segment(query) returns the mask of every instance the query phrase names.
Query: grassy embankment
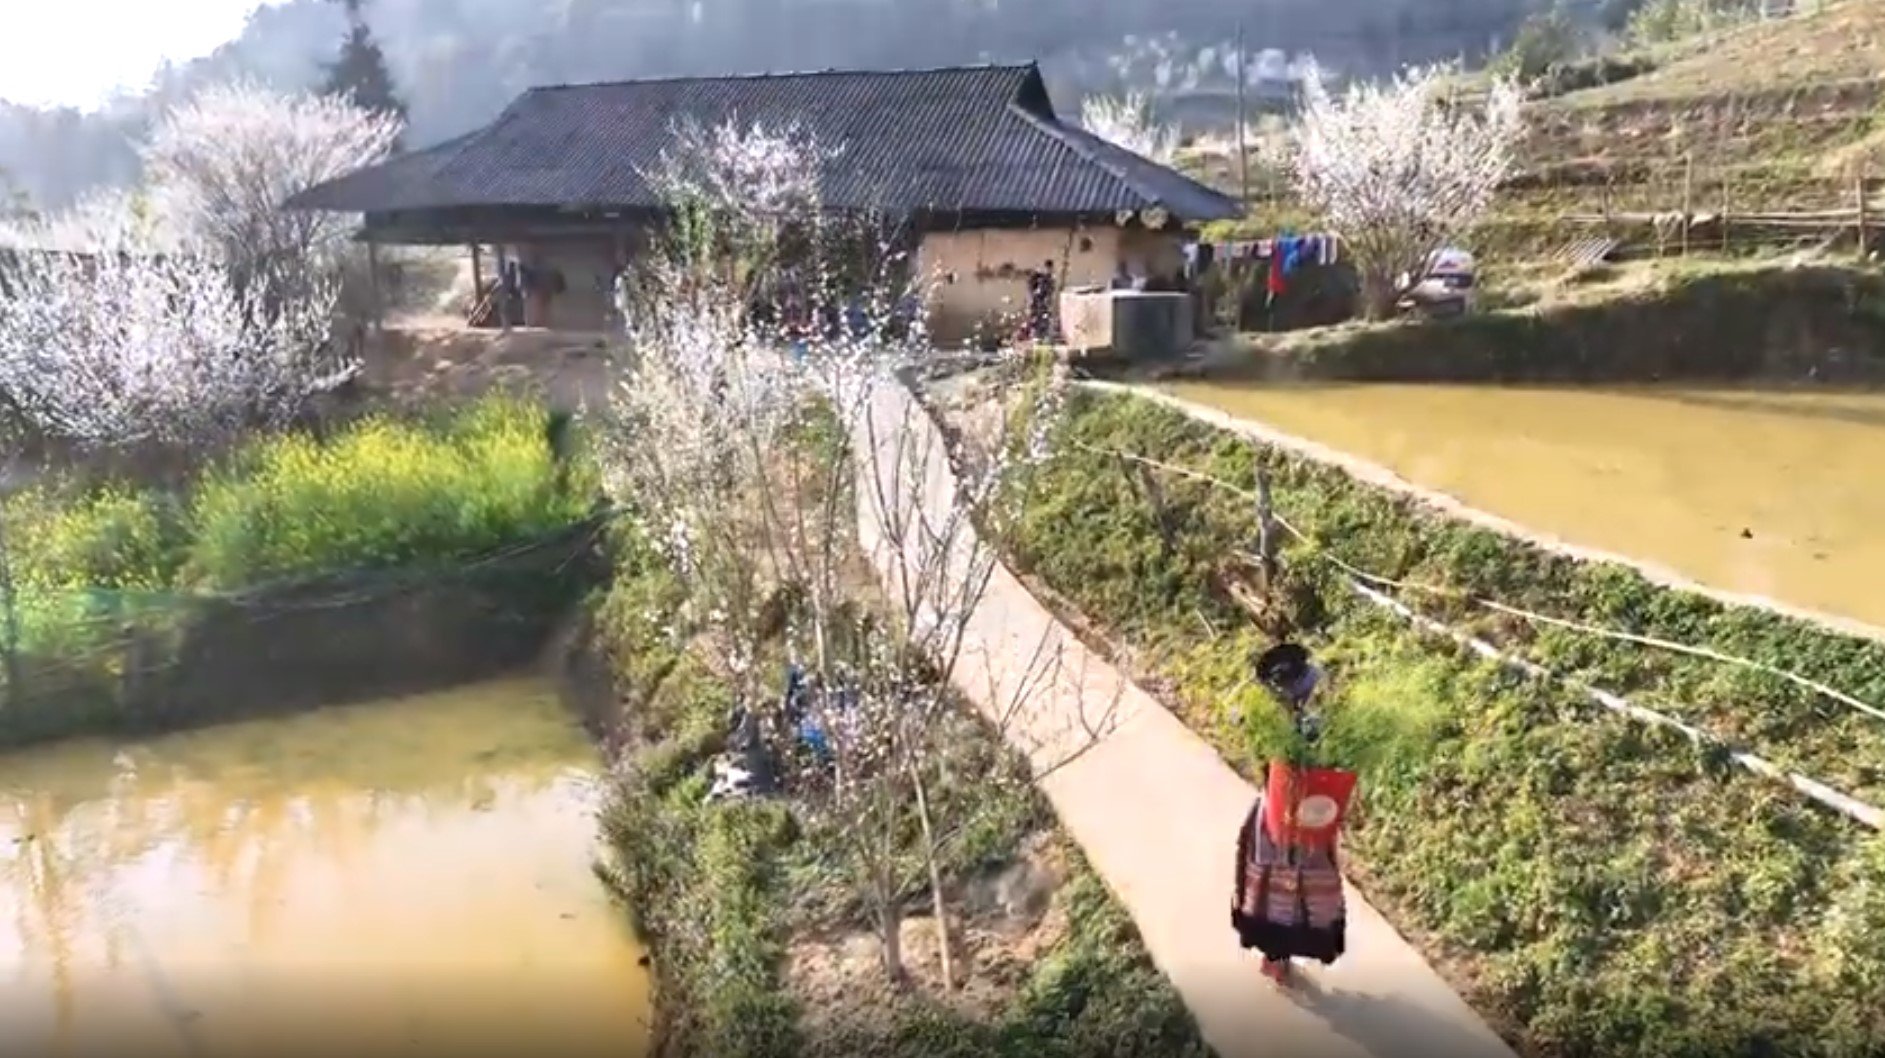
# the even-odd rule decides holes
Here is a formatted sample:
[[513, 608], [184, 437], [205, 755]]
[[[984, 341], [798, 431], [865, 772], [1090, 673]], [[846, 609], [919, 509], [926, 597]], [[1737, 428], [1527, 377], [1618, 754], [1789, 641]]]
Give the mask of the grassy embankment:
[[[1735, 768], [1716, 753], [1594, 707], [1574, 689], [1520, 678], [1410, 629], [1349, 592], [1323, 552], [1383, 576], [1487, 596], [1538, 612], [1685, 641], [1807, 673], [1874, 702], [1885, 699], [1885, 649], [1787, 619], [1658, 588], [1622, 568], [1578, 564], [1434, 514], [1321, 467], [1267, 450], [1278, 510], [1317, 542], [1286, 550], [1283, 597], [1304, 637], [1332, 668], [1331, 707], [1398, 718], [1372, 731], [1350, 724], [1343, 752], [1364, 770], [1365, 823], [1352, 834], [1352, 856], [1366, 890], [1443, 965], [1474, 1003], [1530, 1052], [1553, 1054], [1876, 1054], [1885, 1025], [1885, 838]], [[1276, 729], [1245, 675], [1261, 636], [1215, 584], [1227, 554], [1253, 546], [1256, 519], [1247, 498], [1165, 474], [1157, 511], [1119, 459], [1077, 446], [1138, 453], [1252, 488], [1255, 447], [1147, 401], [1085, 393], [1074, 400], [1059, 459], [1035, 484], [1039, 496], [1010, 548], [1022, 567], [1106, 633], [1194, 727], [1244, 770], [1260, 768]], [[1770, 676], [1488, 615], [1456, 599], [1406, 592], [1404, 600], [1550, 666], [1685, 718], [1875, 803], [1885, 799], [1885, 726]]]
[[1885, 276], [1872, 269], [1697, 262], [1604, 268], [1527, 294], [1529, 302], [1449, 320], [1350, 325], [1276, 335], [1248, 335], [1242, 358], [1213, 361], [1213, 373], [1346, 381], [1493, 382], [1590, 382], [1771, 379], [1852, 384], [1876, 383], [1885, 375]]
[[[966, 932], [996, 939], [957, 956], [958, 993], [935, 988], [933, 932], [927, 955], [905, 942], [914, 982], [902, 991], [886, 986], [874, 955], [834, 980], [813, 980], [818, 966], [794, 955], [816, 946], [831, 951], [876, 950], [867, 916], [833, 877], [831, 837], [784, 800], [706, 803], [712, 756], [722, 748], [730, 698], [721, 679], [675, 623], [685, 589], [626, 525], [615, 537], [616, 580], [598, 609], [597, 630], [621, 693], [628, 756], [603, 824], [614, 854], [603, 874], [634, 914], [658, 972], [658, 1036], [662, 1054], [749, 1058], [806, 1054], [908, 1056], [1204, 1056], [1191, 1016], [1142, 950], [1133, 923], [1072, 849], [1055, 834], [1046, 804], [1026, 782], [1023, 766], [964, 706], [957, 762], [931, 777], [933, 803], [952, 802], [965, 828], [944, 857], [944, 886], [957, 893], [1014, 864], [1044, 836], [1064, 866], [1047, 911], [1032, 921], [979, 922], [954, 898], [958, 944]], [[909, 921], [927, 917], [930, 900], [921, 895], [910, 904]]]
[[[474, 586], [509, 597], [521, 612], [541, 616], [580, 597], [581, 579], [533, 569], [528, 578], [502, 575], [502, 556], [568, 532], [594, 511], [596, 477], [584, 458], [556, 452], [561, 426], [535, 405], [495, 399], [431, 418], [366, 418], [326, 438], [291, 433], [254, 442], [174, 489], [121, 483], [47, 483], [8, 498], [4, 512], [12, 588], [0, 742], [213, 719], [222, 706], [174, 700], [233, 667], [266, 667], [269, 657], [234, 657], [258, 651], [288, 667], [324, 611], [339, 623], [395, 598], [490, 578]], [[422, 616], [409, 609], [391, 619], [409, 626]], [[240, 636], [240, 644], [209, 642], [213, 633]], [[323, 626], [344, 647], [350, 632]], [[399, 638], [382, 627], [367, 636]]]

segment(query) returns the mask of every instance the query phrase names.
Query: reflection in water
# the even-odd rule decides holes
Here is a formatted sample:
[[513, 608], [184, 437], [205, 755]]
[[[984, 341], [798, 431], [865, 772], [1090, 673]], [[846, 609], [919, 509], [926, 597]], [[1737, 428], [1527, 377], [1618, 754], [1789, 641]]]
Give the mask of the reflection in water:
[[421, 698], [231, 725], [129, 745], [79, 740], [0, 756], [0, 1055], [139, 1053], [195, 1055], [451, 1053], [464, 1056], [551, 1053], [642, 1054], [646, 1048], [649, 991], [638, 948], [591, 873], [596, 760], [551, 691], [522, 681]]
[[1876, 486], [1885, 460], [1885, 394], [1653, 388], [1611, 390], [1389, 385], [1262, 387], [1199, 383], [1172, 386], [1174, 394], [1245, 416], [1389, 467], [1411, 481], [1572, 543], [1635, 557], [1721, 590], [1750, 594], [1885, 627], [1885, 596], [1875, 586], [1885, 580], [1885, 489]]

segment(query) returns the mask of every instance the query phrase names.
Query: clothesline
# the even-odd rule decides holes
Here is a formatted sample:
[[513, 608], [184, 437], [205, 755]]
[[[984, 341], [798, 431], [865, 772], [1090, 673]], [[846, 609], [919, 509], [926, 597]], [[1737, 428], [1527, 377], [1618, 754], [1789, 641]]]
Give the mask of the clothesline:
[[1307, 264], [1330, 265], [1339, 262], [1341, 239], [1333, 233], [1314, 233], [1303, 235], [1280, 235], [1269, 238], [1206, 243], [1198, 244], [1211, 247], [1211, 257], [1216, 261], [1241, 262], [1282, 258], [1288, 271]]
[[1194, 274], [1213, 264], [1235, 265], [1261, 261], [1268, 264], [1265, 286], [1272, 301], [1286, 293], [1291, 276], [1307, 266], [1332, 266], [1340, 260], [1341, 239], [1335, 233], [1312, 233], [1303, 235], [1283, 234], [1269, 238], [1195, 244], [1188, 249]]
[[[1312, 548], [1316, 554], [1348, 573], [1379, 585], [1462, 601], [1532, 622], [1553, 625], [1597, 637], [1665, 650], [1756, 671], [1785, 680], [1876, 719], [1885, 720], [1885, 710], [1822, 682], [1765, 663], [1675, 641], [1538, 614], [1466, 592], [1435, 586], [1398, 581], [1356, 567], [1335, 556], [1327, 547], [1274, 511], [1272, 515], [1278, 526]], [[1232, 493], [1255, 502], [1257, 494], [1222, 479], [1137, 454], [1099, 446], [1079, 444], [1083, 450], [1136, 463]]]

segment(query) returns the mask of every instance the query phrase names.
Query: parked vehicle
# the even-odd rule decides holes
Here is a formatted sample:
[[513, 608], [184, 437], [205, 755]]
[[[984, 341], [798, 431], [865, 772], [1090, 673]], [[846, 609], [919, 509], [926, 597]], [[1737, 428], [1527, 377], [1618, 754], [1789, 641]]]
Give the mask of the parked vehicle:
[[1476, 265], [1472, 255], [1462, 249], [1447, 247], [1430, 255], [1422, 277], [1416, 282], [1403, 281], [1406, 291], [1399, 304], [1400, 309], [1437, 317], [1465, 315], [1476, 310]]

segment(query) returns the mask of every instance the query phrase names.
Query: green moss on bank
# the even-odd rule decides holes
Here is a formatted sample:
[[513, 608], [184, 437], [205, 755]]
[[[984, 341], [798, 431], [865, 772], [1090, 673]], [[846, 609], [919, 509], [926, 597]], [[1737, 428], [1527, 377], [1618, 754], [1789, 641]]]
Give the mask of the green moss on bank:
[[[1077, 864], [1059, 897], [1068, 911], [1068, 931], [1037, 963], [997, 1017], [983, 1023], [913, 994], [900, 999], [888, 1013], [873, 1009], [837, 1012], [829, 1028], [810, 1033], [788, 987], [784, 955], [794, 939], [834, 926], [865, 927], [824, 884], [817, 832], [799, 829], [785, 801], [704, 804], [711, 756], [722, 748], [728, 696], [720, 680], [677, 640], [668, 622], [681, 588], [628, 531], [618, 535], [616, 581], [599, 608], [598, 631], [624, 694], [622, 721], [632, 748], [603, 820], [613, 855], [601, 872], [630, 910], [651, 951], [657, 975], [657, 1033], [661, 1054], [733, 1058], [862, 1053], [907, 1058], [975, 1055], [1156, 1058], [1207, 1054], [1177, 994], [1149, 961], [1127, 916], [1085, 864]], [[1015, 803], [990, 804], [956, 845], [945, 877], [958, 878], [1012, 860], [1024, 836], [1044, 819], [1040, 799], [1027, 791]], [[995, 767], [1002, 767], [991, 741], [984, 747]]]
[[322, 698], [344, 701], [379, 686], [389, 693], [489, 672], [529, 657], [556, 618], [594, 582], [583, 562], [583, 524], [596, 510], [598, 488], [593, 466], [559, 419], [536, 405], [493, 398], [433, 419], [372, 417], [325, 437], [293, 432], [256, 441], [177, 487], [54, 480], [4, 498], [4, 571], [0, 596], [0, 743], [121, 730], [161, 729]]
[[[1347, 592], [1335, 570], [1301, 546], [1285, 553], [1285, 595], [1310, 644], [1331, 666], [1332, 709], [1401, 705], [1395, 724], [1351, 725], [1348, 750], [1364, 772], [1365, 816], [1350, 845], [1366, 888], [1453, 973], [1474, 1003], [1530, 1050], [1551, 1054], [1877, 1054], [1884, 1035], [1885, 840], [1670, 734], [1613, 716], [1565, 688], [1523, 679], [1428, 639]], [[1252, 769], [1270, 752], [1264, 703], [1245, 678], [1260, 636], [1214, 582], [1229, 552], [1251, 546], [1257, 533], [1248, 500], [1171, 476], [1163, 479], [1163, 524], [1116, 459], [1078, 446], [1141, 453], [1251, 488], [1254, 446], [1146, 401], [1085, 393], [1073, 399], [1059, 458], [1032, 483], [1036, 499], [1010, 547], [1022, 566], [1125, 644], [1173, 688], [1183, 715], [1237, 764]], [[1692, 642], [1805, 672], [1870, 700], [1885, 698], [1885, 648], [1773, 615], [1657, 588], [1624, 569], [1579, 564], [1435, 515], [1325, 468], [1268, 451], [1278, 511], [1343, 560], [1390, 577], [1481, 593], [1545, 613]], [[1478, 612], [1410, 595], [1407, 600], [1567, 671], [1753, 742], [1759, 751], [1876, 801], [1885, 793], [1885, 733], [1872, 721], [1778, 682], [1707, 662], [1484, 620]]]
[[1315, 539], [1315, 548], [1297, 550], [1293, 567], [1334, 610], [1326, 620], [1372, 610], [1349, 595], [1335, 566], [1304, 557], [1317, 549], [1370, 573], [1436, 589], [1437, 593], [1402, 593], [1406, 603], [1528, 655], [1542, 664], [1684, 717], [1774, 759], [1876, 802], [1885, 802], [1885, 724], [1802, 687], [1760, 672], [1492, 615], [1457, 596], [1478, 595], [1554, 617], [1688, 643], [1810, 676], [1869, 702], [1885, 702], [1885, 645], [1840, 634], [1805, 621], [1659, 587], [1625, 567], [1574, 561], [1495, 532], [1446, 518], [1403, 496], [1357, 482], [1336, 469], [1269, 450], [1149, 401], [1084, 392], [1075, 399], [1063, 449], [1015, 544], [1019, 559], [1052, 584], [1066, 589], [1088, 614], [1171, 650], [1202, 632], [1199, 615], [1235, 626], [1241, 613], [1212, 587], [1213, 577], [1230, 551], [1253, 548], [1256, 534], [1253, 505], [1232, 492], [1173, 477], [1162, 484], [1177, 533], [1167, 554], [1146, 503], [1115, 458], [1091, 450], [1128, 452], [1165, 460], [1250, 490], [1259, 451], [1272, 467], [1277, 511]]
[[1498, 309], [1456, 319], [1331, 328], [1274, 339], [1251, 337], [1250, 359], [1238, 366], [1252, 374], [1324, 380], [1424, 382], [1571, 382], [1777, 379], [1859, 384], [1885, 380], [1885, 278], [1874, 270], [1827, 267], [1793, 268], [1771, 266], [1670, 270], [1655, 284], [1636, 291], [1545, 306]]

